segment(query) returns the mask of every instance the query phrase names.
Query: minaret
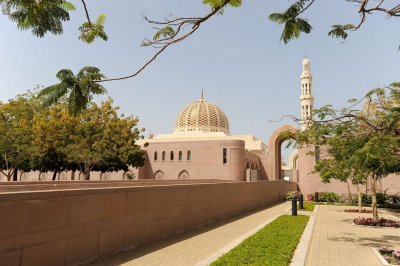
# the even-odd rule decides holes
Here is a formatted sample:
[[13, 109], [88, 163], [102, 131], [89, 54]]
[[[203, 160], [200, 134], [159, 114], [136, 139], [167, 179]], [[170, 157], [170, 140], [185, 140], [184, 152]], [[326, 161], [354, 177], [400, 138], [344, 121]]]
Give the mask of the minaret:
[[302, 67], [302, 73], [300, 77], [301, 79], [301, 94], [300, 98], [301, 108], [301, 115], [300, 124], [301, 130], [305, 130], [310, 123], [310, 119], [312, 118], [312, 113], [314, 101], [314, 97], [312, 94], [312, 77], [310, 69], [310, 62], [307, 57], [303, 60]]

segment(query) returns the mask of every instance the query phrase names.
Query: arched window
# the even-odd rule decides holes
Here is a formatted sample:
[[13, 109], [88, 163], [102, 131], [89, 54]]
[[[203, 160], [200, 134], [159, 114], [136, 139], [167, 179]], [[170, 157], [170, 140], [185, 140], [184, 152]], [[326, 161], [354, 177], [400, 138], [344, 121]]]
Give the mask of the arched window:
[[227, 162], [227, 149], [225, 148], [223, 148], [223, 152], [222, 156], [223, 160], [223, 164], [226, 164]]
[[47, 173], [45, 172], [40, 172], [39, 177], [39, 181], [43, 181], [47, 179]]
[[154, 153], [154, 161], [157, 161], [158, 159], [158, 155], [157, 151], [155, 152]]
[[20, 177], [20, 181], [28, 181], [28, 173], [26, 172], [21, 172]]
[[173, 161], [174, 159], [174, 153], [172, 150], [170, 153], [170, 160]]
[[182, 151], [179, 151], [179, 161], [182, 161], [182, 155], [183, 157], [182, 152]]
[[162, 153], [162, 161], [165, 161], [166, 153], [164, 150]]
[[67, 176], [66, 172], [60, 172], [58, 176], [58, 180], [67, 180]]
[[191, 151], [187, 151], [187, 160], [190, 161], [191, 159]]

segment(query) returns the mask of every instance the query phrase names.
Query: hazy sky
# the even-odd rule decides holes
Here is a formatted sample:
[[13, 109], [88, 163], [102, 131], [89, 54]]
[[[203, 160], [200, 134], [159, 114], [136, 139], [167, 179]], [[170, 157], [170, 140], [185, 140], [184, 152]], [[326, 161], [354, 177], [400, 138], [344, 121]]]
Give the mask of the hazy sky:
[[[399, 80], [400, 56], [398, 49], [400, 44], [399, 19], [387, 19], [383, 14], [370, 16], [360, 31], [352, 33], [345, 43], [327, 36], [331, 24], [358, 22], [356, 5], [345, 1], [318, 1], [306, 14], [314, 28], [311, 34], [285, 45], [279, 41], [282, 28], [268, 20], [268, 14], [288, 8], [290, 1], [270, 1], [245, 1], [241, 8], [227, 8], [222, 16], [217, 16], [206, 23], [189, 39], [169, 49], [153, 64], [139, 76], [133, 79], [105, 84], [111, 97], [124, 113], [138, 115], [141, 127], [154, 134], [172, 132], [176, 116], [181, 108], [200, 97], [200, 90], [204, 88], [205, 98], [221, 107], [229, 118], [231, 134], [253, 134], [266, 142], [273, 131], [283, 123], [293, 123], [289, 119], [279, 123], [270, 123], [269, 120], [278, 120], [284, 114], [299, 116], [299, 107], [301, 63], [306, 53], [311, 62], [311, 68], [314, 80], [315, 107], [327, 104], [343, 107], [349, 98], [358, 98], [374, 87]], [[208, 8], [202, 5], [200, 0], [143, 1], [121, 0], [87, 0], [92, 18], [103, 12], [107, 15], [106, 30], [110, 39], [106, 42], [99, 40], [89, 46], [78, 39], [78, 28], [84, 19], [80, 1], [72, 0], [78, 10], [72, 13], [72, 21], [65, 24], [65, 33], [60, 36], [49, 35], [39, 40], [28, 31], [22, 32], [6, 17], [0, 14], [0, 100], [4, 101], [38, 85], [48, 86], [57, 82], [55, 75], [63, 67], [77, 72], [82, 66], [97, 66], [109, 77], [129, 74], [142, 65], [155, 52], [150, 48], [139, 47], [143, 38], [151, 36], [155, 33], [142, 17], [142, 13], [155, 20], [171, 14], [178, 16], [199, 16], [208, 12]]]

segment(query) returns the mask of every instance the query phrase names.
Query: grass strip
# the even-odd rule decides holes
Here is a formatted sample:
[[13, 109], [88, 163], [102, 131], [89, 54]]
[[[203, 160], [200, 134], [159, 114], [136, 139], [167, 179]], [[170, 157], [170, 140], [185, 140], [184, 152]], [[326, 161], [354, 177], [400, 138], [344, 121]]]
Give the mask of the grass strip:
[[213, 266], [224, 265], [289, 265], [295, 250], [309, 219], [309, 216], [295, 216], [283, 215], [274, 220], [256, 233], [245, 240], [233, 249], [219, 258], [211, 264]]
[[312, 212], [313, 211], [315, 207], [315, 203], [313, 202], [303, 202], [303, 207], [304, 207], [303, 209], [299, 209], [299, 208], [298, 206], [298, 211], [308, 211]]

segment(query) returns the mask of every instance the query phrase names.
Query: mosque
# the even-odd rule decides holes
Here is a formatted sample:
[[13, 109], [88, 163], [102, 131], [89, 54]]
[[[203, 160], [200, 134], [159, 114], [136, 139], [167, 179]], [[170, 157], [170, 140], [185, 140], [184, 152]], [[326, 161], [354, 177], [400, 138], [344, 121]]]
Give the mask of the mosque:
[[[292, 153], [286, 165], [282, 163], [280, 144], [285, 140], [280, 138], [280, 133], [290, 129], [294, 136], [296, 129], [290, 126], [285, 126], [271, 137], [270, 147], [255, 136], [251, 135], [230, 135], [229, 122], [223, 110], [213, 103], [205, 99], [202, 91], [201, 98], [185, 106], [177, 115], [174, 132], [170, 134], [162, 134], [155, 136], [151, 134], [145, 139], [138, 142], [146, 153], [146, 161], [145, 166], [135, 170], [134, 176], [140, 179], [220, 179], [236, 181], [275, 180], [283, 179], [290, 181], [298, 181], [298, 151], [296, 150]], [[303, 62], [303, 68], [301, 76], [301, 118], [300, 123], [302, 129], [306, 128], [313, 108], [314, 98], [312, 94], [312, 76], [310, 70], [310, 61], [306, 58]]]
[[[311, 145], [299, 148], [293, 151], [287, 163], [283, 162], [281, 154], [282, 143], [289, 137], [295, 139], [295, 134], [298, 129], [290, 125], [285, 125], [275, 130], [271, 136], [267, 145], [255, 136], [251, 135], [230, 135], [229, 122], [225, 112], [215, 104], [205, 99], [203, 92], [200, 99], [185, 106], [177, 116], [173, 133], [154, 136], [150, 133], [147, 138], [136, 142], [145, 152], [145, 166], [137, 168], [131, 168], [126, 172], [102, 173], [91, 173], [91, 180], [103, 180], [144, 179], [167, 180], [214, 179], [234, 181], [284, 180], [295, 182], [303, 193], [312, 193], [316, 191], [334, 191], [338, 193], [347, 193], [348, 187], [355, 192], [356, 190], [351, 184], [347, 185], [335, 180], [328, 184], [323, 184], [318, 174], [313, 173], [314, 167], [319, 158], [317, 152], [315, 156], [310, 156], [309, 151], [319, 151], [321, 147]], [[304, 130], [309, 125], [314, 103], [311, 68], [309, 59], [305, 58], [302, 63], [300, 103], [300, 130]], [[380, 181], [378, 188], [382, 191], [388, 189], [389, 193], [396, 193], [400, 191], [400, 183], [397, 175], [391, 175]], [[40, 181], [51, 180], [51, 173], [43, 173], [32, 172], [28, 173], [21, 173], [20, 181]], [[84, 180], [83, 174], [79, 173], [76, 177], [70, 172], [60, 172], [57, 180]], [[0, 181], [4, 181], [5, 177], [0, 175]]]
[[[150, 135], [138, 143], [145, 152], [146, 160], [145, 166], [132, 170], [135, 177], [141, 179], [217, 179], [236, 181], [281, 180], [296, 182], [303, 193], [313, 193], [317, 191], [334, 191], [338, 193], [347, 193], [349, 188], [356, 193], [356, 188], [352, 185], [333, 180], [327, 184], [322, 183], [321, 178], [317, 173], [313, 173], [314, 167], [319, 159], [320, 147], [312, 145], [301, 147], [293, 151], [286, 164], [282, 161], [281, 150], [282, 143], [289, 137], [295, 139], [295, 134], [298, 129], [290, 125], [285, 125], [275, 130], [271, 136], [268, 145], [253, 135], [231, 135], [229, 129], [229, 121], [223, 110], [213, 103], [205, 99], [202, 92], [201, 98], [185, 106], [177, 115], [174, 132], [170, 134]], [[300, 130], [306, 129], [309, 124], [314, 106], [313, 81], [309, 59], [305, 58], [302, 63], [300, 103]], [[396, 193], [400, 191], [400, 183], [397, 175], [390, 175], [379, 182], [378, 190], [382, 191], [386, 190], [390, 193]], [[314, 151], [315, 155], [310, 157], [310, 151]], [[369, 183], [364, 190], [369, 191]]]

